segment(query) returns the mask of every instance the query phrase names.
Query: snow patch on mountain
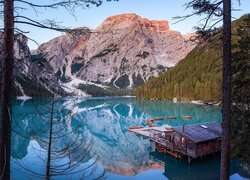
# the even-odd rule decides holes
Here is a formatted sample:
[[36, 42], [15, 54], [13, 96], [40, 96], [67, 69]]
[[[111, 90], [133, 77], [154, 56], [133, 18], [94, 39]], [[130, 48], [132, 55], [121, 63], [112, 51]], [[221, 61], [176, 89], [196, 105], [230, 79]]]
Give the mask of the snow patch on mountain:
[[76, 78], [73, 78], [70, 82], [64, 83], [60, 82], [61, 87], [67, 92], [70, 94], [72, 94], [78, 96], [82, 96], [86, 97], [91, 96], [86, 93], [77, 88], [79, 84], [84, 83], [85, 83], [87, 82]]

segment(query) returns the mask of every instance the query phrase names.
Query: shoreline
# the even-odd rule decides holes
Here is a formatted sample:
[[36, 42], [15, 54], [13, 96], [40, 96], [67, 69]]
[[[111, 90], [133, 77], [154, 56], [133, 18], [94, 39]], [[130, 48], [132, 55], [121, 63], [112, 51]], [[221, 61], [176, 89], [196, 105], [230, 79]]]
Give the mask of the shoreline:
[[[219, 101], [211, 101], [195, 100], [180, 100], [174, 101], [163, 99], [165, 100], [158, 100], [161, 101], [170, 101], [174, 103], [190, 103], [199, 106], [218, 106], [222, 103]], [[60, 97], [72, 97], [85, 98], [87, 99], [92, 98], [96, 99], [97, 98], [120, 98], [136, 98], [136, 96], [127, 95], [123, 96], [80, 96], [70, 95], [68, 96], [57, 96]], [[23, 96], [17, 96], [16, 99], [19, 100], [27, 100], [32, 99], [37, 97]], [[149, 101], [157, 101], [157, 99], [149, 99]], [[145, 100], [143, 99], [138, 99], [141, 100]], [[48, 97], [50, 97], [49, 95]]]

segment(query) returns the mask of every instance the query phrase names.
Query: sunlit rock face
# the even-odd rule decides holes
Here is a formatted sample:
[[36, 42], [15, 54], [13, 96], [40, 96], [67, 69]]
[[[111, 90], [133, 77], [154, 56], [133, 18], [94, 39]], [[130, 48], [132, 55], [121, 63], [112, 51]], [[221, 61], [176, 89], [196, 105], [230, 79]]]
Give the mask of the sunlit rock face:
[[135, 14], [123, 14], [114, 16], [108, 18], [90, 34], [77, 36], [67, 35], [61, 36], [41, 45], [36, 52], [45, 54], [47, 59], [52, 67], [55, 73], [64, 69], [65, 75], [70, 77], [73, 75], [79, 79], [104, 85], [113, 86], [119, 88], [131, 88], [141, 84], [153, 77], [157, 76], [162, 72], [173, 66], [186, 56], [189, 51], [195, 46], [188, 42], [187, 38], [178, 32], [170, 30], [168, 21], [163, 21], [149, 20], [141, 17]]
[[128, 25], [134, 22], [138, 23], [142, 26], [146, 27], [149, 30], [161, 32], [165, 32], [165, 31], [169, 30], [169, 28], [168, 21], [160, 20], [153, 20], [151, 21], [145, 18], [141, 18], [140, 16], [130, 13], [132, 14], [125, 14], [112, 16], [106, 19], [104, 23], [107, 24], [112, 24], [110, 25], [117, 24], [125, 23]]

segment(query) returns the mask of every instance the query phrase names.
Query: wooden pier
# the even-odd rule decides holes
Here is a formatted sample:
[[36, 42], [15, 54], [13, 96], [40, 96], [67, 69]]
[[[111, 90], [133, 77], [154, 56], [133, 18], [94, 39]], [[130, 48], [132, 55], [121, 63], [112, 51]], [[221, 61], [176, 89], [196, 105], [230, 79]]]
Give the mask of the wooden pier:
[[141, 135], [146, 137], [150, 137], [150, 134], [157, 133], [164, 133], [168, 131], [172, 131], [168, 125], [164, 125], [166, 126], [154, 127], [147, 127], [135, 129], [130, 129], [129, 127], [128, 131], [135, 133], [139, 135]]

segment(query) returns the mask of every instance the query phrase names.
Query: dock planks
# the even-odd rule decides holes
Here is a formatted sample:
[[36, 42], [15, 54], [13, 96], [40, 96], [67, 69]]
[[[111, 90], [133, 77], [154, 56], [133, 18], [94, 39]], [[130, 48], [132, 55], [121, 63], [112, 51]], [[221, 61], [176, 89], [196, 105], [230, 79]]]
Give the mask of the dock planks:
[[137, 129], [128, 129], [128, 131], [135, 133], [139, 135], [146, 136], [144, 137], [149, 137], [150, 133], [150, 131], [154, 130], [155, 131], [161, 132], [165, 132], [169, 130], [165, 129], [170, 127], [167, 125], [163, 126], [157, 127], [148, 127]]

